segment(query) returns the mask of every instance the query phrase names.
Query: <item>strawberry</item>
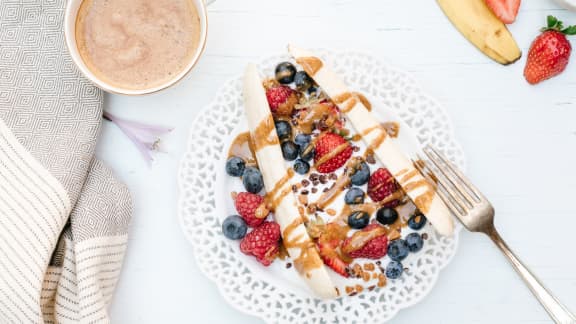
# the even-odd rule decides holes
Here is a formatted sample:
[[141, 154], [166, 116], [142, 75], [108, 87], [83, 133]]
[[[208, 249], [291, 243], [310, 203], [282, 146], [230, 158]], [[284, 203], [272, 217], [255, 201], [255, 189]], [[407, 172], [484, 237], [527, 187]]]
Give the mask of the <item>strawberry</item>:
[[[368, 185], [367, 193], [372, 200], [376, 202], [381, 201], [389, 196], [398, 190], [398, 186], [396, 182], [388, 170], [384, 168], [379, 168], [371, 175], [369, 180]], [[398, 200], [394, 200], [384, 205], [387, 207], [394, 207], [398, 205], [399, 201]]]
[[320, 243], [318, 245], [320, 255], [324, 263], [333, 270], [337, 273], [344, 277], [348, 278], [349, 274], [347, 270], [348, 268], [347, 264], [345, 263], [334, 249]]
[[541, 29], [542, 33], [535, 39], [530, 48], [524, 72], [525, 79], [531, 84], [536, 84], [540, 82], [553, 77], [564, 71], [568, 63], [571, 52], [571, 45], [565, 35], [576, 35], [576, 26], [571, 26], [564, 29], [563, 23], [553, 16], [548, 16], [547, 21], [547, 27]]
[[337, 250], [344, 239], [347, 231], [346, 227], [335, 223], [329, 223], [318, 239], [318, 245], [319, 253], [324, 263], [337, 273], [347, 278], [349, 276], [347, 264], [337, 252]]
[[[332, 133], [322, 133], [315, 142], [315, 153], [314, 160], [317, 170], [321, 173], [329, 173], [334, 171], [343, 166], [351, 156], [353, 152], [352, 146], [342, 136]], [[338, 151], [334, 156], [330, 155], [328, 159], [324, 158], [323, 157], [329, 154], [334, 154], [335, 150]]]
[[342, 245], [342, 251], [352, 258], [358, 258], [379, 259], [383, 257], [387, 254], [388, 238], [387, 240], [386, 230], [381, 226], [377, 224], [370, 224], [361, 231], [355, 233], [344, 241]]
[[256, 227], [263, 223], [269, 212], [266, 208], [264, 202], [264, 198], [259, 195], [247, 192], [242, 192], [237, 195], [235, 199], [235, 207], [240, 216], [245, 220], [246, 224], [250, 227]]
[[299, 102], [297, 92], [289, 87], [277, 84], [267, 84], [266, 92], [266, 96], [272, 113], [276, 115], [287, 116], [291, 115], [295, 105]]
[[510, 24], [514, 22], [517, 16], [521, 1], [519, 0], [485, 0], [486, 4], [491, 10], [502, 22], [506, 24]]
[[280, 230], [280, 226], [274, 222], [264, 222], [259, 226], [245, 236], [240, 243], [240, 250], [245, 254], [255, 256], [257, 260], [265, 266], [269, 266], [275, 259], [279, 252], [279, 243], [281, 235]]

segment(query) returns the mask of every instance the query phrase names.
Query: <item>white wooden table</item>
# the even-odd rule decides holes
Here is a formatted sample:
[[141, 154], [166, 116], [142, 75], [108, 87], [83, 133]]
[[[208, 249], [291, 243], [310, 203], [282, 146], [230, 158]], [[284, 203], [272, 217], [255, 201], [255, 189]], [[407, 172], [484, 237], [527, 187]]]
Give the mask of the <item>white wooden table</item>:
[[[497, 210], [496, 222], [503, 235], [526, 263], [569, 308], [576, 312], [576, 203], [576, 81], [576, 62], [571, 63], [564, 75], [535, 87], [529, 86], [522, 77], [525, 57], [512, 66], [504, 67], [490, 61], [469, 44], [451, 25], [433, 1], [353, 0], [241, 0], [219, 0], [210, 7], [208, 47], [198, 66], [186, 80], [176, 87], [159, 94], [145, 97], [107, 96], [107, 109], [119, 116], [176, 127], [163, 143], [166, 154], [159, 154], [157, 164], [149, 168], [132, 145], [112, 124], [104, 126], [98, 153], [130, 187], [134, 197], [135, 209], [127, 258], [111, 311], [115, 323], [255, 323], [255, 318], [240, 313], [226, 303], [213, 284], [202, 275], [194, 262], [191, 248], [180, 229], [176, 213], [178, 193], [176, 182], [178, 163], [186, 144], [189, 125], [200, 109], [211, 100], [217, 88], [228, 78], [240, 74], [246, 63], [262, 55], [283, 51], [288, 41], [307, 47], [354, 48], [372, 51], [385, 60], [413, 73], [426, 91], [440, 100], [450, 113], [468, 160], [468, 173], [493, 202]], [[401, 323], [549, 323], [548, 317], [499, 253], [485, 237], [463, 232], [458, 254], [443, 273], [430, 295], [421, 303], [400, 313], [393, 321]], [[524, 53], [548, 14], [556, 15], [567, 23], [576, 23], [576, 14], [561, 10], [550, 0], [524, 0], [517, 22], [510, 27]]]

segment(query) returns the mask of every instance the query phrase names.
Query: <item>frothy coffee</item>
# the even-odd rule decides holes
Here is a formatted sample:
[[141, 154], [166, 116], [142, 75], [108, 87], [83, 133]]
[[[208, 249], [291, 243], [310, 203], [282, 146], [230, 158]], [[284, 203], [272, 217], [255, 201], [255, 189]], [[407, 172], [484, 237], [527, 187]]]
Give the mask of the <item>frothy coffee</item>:
[[117, 87], [134, 90], [147, 89], [164, 84], [172, 80], [188, 66], [199, 46], [201, 30], [198, 12], [191, 0], [85, 0], [80, 7], [76, 24], [76, 41], [79, 52], [86, 66], [98, 77], [107, 83]]

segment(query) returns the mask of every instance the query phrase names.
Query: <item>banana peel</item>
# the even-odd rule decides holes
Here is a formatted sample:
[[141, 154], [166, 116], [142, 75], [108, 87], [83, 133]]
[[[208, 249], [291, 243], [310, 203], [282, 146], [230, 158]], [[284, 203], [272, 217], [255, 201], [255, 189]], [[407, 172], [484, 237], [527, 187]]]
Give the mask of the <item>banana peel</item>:
[[483, 0], [437, 0], [437, 2], [454, 26], [459, 30], [461, 34], [486, 55], [501, 64], [506, 65], [513, 63], [519, 59], [522, 54], [515, 40], [507, 28], [505, 24], [498, 19], [487, 6]]

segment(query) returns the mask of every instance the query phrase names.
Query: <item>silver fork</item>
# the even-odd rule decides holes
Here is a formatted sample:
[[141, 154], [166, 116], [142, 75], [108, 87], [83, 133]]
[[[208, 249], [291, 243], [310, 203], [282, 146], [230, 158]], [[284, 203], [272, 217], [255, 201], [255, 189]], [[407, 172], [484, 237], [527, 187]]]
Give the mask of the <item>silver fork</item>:
[[436, 186], [437, 192], [452, 212], [469, 231], [484, 233], [493, 241], [508, 259], [513, 267], [554, 321], [563, 324], [576, 324], [576, 317], [568, 311], [566, 307], [557, 300], [515, 255], [504, 241], [495, 228], [493, 220], [495, 212], [493, 207], [484, 195], [455, 167], [443, 156], [433, 148], [429, 146], [424, 149], [424, 152], [431, 163], [416, 161], [414, 164], [429, 181]]

